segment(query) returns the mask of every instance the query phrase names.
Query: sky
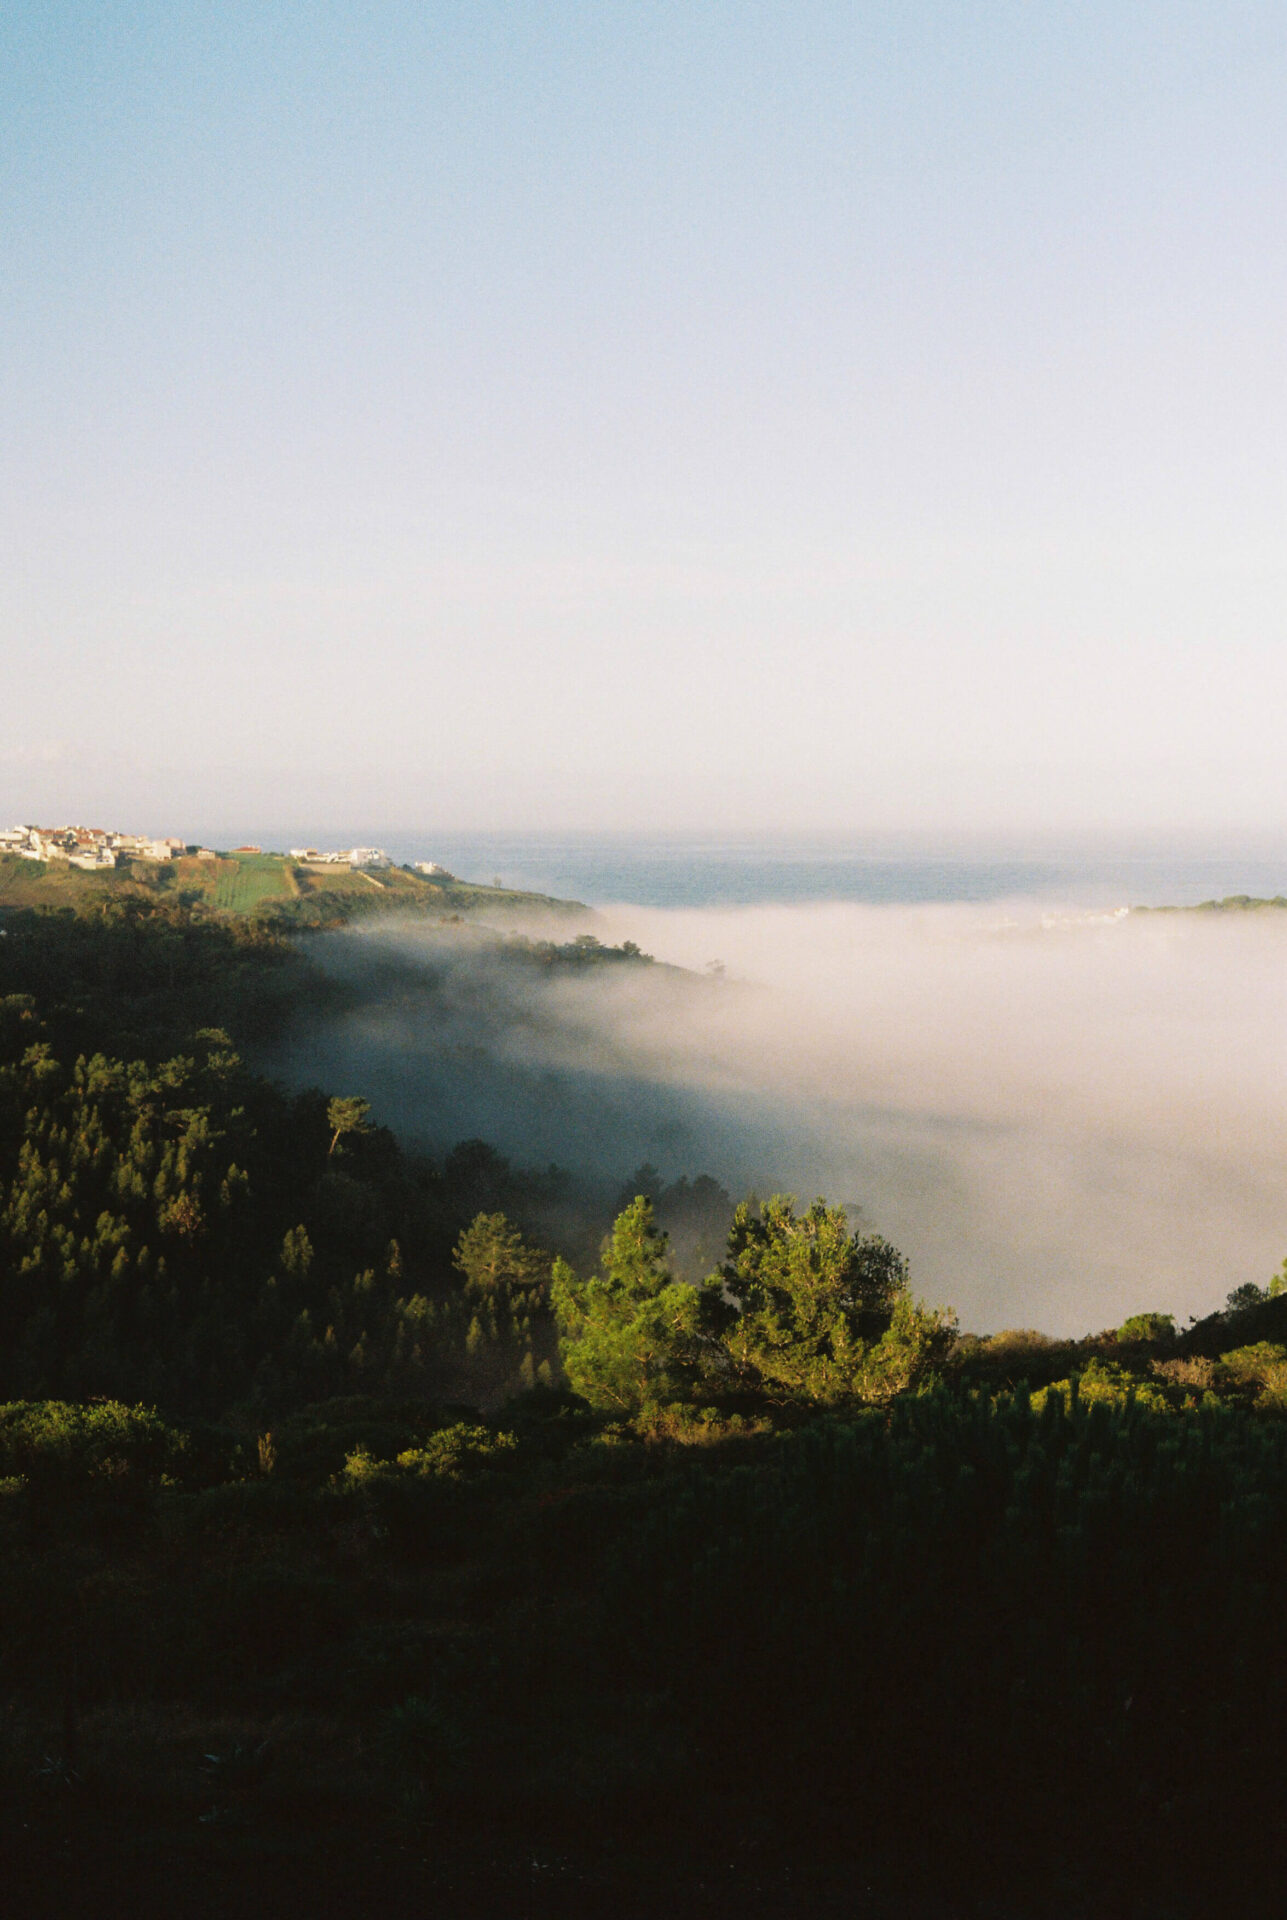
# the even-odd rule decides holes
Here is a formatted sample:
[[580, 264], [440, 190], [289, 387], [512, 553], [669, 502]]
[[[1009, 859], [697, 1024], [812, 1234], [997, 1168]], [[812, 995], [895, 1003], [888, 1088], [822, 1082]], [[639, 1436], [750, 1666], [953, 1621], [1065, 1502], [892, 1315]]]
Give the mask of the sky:
[[1287, 830], [1287, 355], [1287, 11], [1279, 3], [720, 0], [327, 3], [11, 0], [0, 35], [0, 815], [194, 832], [228, 821], [442, 828], [1238, 832]]

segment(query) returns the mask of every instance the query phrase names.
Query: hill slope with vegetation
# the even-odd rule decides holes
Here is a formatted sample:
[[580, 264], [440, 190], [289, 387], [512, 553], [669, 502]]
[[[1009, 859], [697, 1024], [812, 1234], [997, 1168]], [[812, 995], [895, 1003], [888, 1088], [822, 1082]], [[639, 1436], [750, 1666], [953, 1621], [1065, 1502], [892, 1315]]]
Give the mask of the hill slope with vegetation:
[[468, 882], [449, 875], [425, 876], [404, 865], [374, 870], [300, 861], [275, 853], [238, 850], [213, 857], [189, 855], [165, 862], [126, 858], [116, 868], [89, 872], [62, 861], [40, 862], [0, 852], [0, 907], [67, 908], [79, 913], [91, 912], [109, 902], [130, 899], [226, 916], [252, 916], [282, 927], [332, 927], [379, 913], [446, 914], [492, 910], [557, 915], [585, 912], [579, 903], [560, 901], [544, 895]]
[[[559, 1168], [517, 1169], [481, 1140], [419, 1158], [374, 1124], [360, 1087], [285, 1093], [246, 1064], [316, 976], [263, 905], [189, 904], [161, 889], [115, 892], [82, 913], [14, 907], [0, 917], [0, 1677], [0, 1840], [14, 1889], [71, 1896], [72, 1862], [90, 1861], [142, 1898], [180, 1873], [197, 1911], [228, 1910], [251, 1883], [282, 1910], [321, 1911], [345, 1887], [356, 1910], [706, 1913], [797, 1912], [1006, 1911], [1211, 1911], [1235, 1859], [1242, 1890], [1275, 1862], [1283, 1836], [1276, 1763], [1287, 1686], [1279, 1608], [1287, 1564], [1287, 1299], [1281, 1274], [1184, 1330], [1156, 1313], [1071, 1343], [1025, 1331], [969, 1337], [915, 1295], [902, 1256], [822, 1201], [732, 1201], [709, 1177], [666, 1185], [644, 1167], [601, 1218]], [[516, 968], [648, 966], [646, 955], [573, 943], [505, 947]], [[697, 1218], [714, 1251], [705, 1278], [681, 1282], [665, 1227], [687, 1234]]]

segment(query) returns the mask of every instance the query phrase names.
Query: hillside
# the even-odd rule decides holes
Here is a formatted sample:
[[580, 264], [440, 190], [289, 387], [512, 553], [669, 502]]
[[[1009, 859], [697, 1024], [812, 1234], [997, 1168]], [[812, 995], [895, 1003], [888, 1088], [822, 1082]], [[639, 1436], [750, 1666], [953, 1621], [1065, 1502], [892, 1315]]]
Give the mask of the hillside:
[[[292, 939], [285, 861], [215, 861], [192, 909], [181, 876], [20, 872], [29, 900], [98, 912], [9, 909], [0, 921], [0, 1853], [15, 1912], [101, 1913], [105, 1884], [131, 1912], [242, 1913], [301, 1914], [621, 1916], [666, 1909], [680, 1920], [1128, 1913], [1155, 1920], [1220, 1911], [1282, 1860], [1278, 1753], [1287, 1693], [1279, 1604], [1287, 1577], [1287, 1273], [1237, 1289], [1221, 1312], [1184, 1330], [1153, 1312], [1076, 1342], [1023, 1331], [968, 1337], [912, 1295], [903, 1257], [824, 1202], [732, 1201], [718, 1182], [638, 1168], [611, 1200], [556, 1164], [522, 1164], [435, 1116], [443, 1151], [407, 1149], [356, 1061], [296, 1090], [256, 1069], [255, 1054], [296, 1019], [343, 1016], [350, 983], [328, 956], [361, 948], [398, 1053], [426, 1034], [464, 1080], [487, 1072], [487, 1024], [507, 1009], [532, 1032], [547, 981], [559, 1002], [661, 969], [637, 948], [513, 937], [465, 915], [424, 941]], [[569, 1142], [595, 1090], [538, 1063], [532, 1097], [556, 1106]], [[436, 889], [386, 874], [357, 897], [423, 899]], [[674, 974], [675, 993], [724, 993], [712, 979]]]
[[1230, 914], [1279, 910], [1287, 908], [1287, 896], [1260, 897], [1240, 894], [1203, 901], [1193, 906], [1182, 907], [1169, 905], [1153, 906], [1135, 906], [1130, 909], [1133, 914], [1186, 914], [1190, 913], [1213, 914], [1217, 913]]
[[578, 903], [441, 876], [427, 878], [406, 867], [386, 868], [377, 873], [340, 866], [296, 862], [280, 854], [238, 851], [211, 857], [186, 856], [164, 863], [128, 858], [112, 871], [88, 872], [61, 862], [44, 863], [0, 853], [0, 907], [69, 908], [80, 913], [110, 899], [134, 898], [176, 904], [221, 916], [246, 917], [300, 927], [329, 927], [385, 911], [461, 914], [486, 908], [563, 915], [585, 910]]

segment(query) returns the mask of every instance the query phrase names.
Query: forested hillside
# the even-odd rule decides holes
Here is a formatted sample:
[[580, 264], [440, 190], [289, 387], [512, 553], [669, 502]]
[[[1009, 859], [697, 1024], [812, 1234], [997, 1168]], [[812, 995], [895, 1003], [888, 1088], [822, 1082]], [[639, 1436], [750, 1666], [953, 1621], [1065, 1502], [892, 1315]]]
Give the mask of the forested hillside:
[[[181, 1874], [190, 1912], [227, 1911], [252, 1884], [265, 1911], [319, 1911], [344, 1889], [354, 1911], [755, 1912], [1201, 1912], [1272, 1865], [1283, 1834], [1276, 1761], [1287, 1680], [1278, 1610], [1287, 1564], [1287, 1298], [1278, 1275], [1186, 1330], [1153, 1313], [1076, 1341], [959, 1333], [948, 1310], [919, 1300], [901, 1254], [820, 1199], [733, 1200], [710, 1174], [624, 1173], [611, 1205], [565, 1170], [516, 1168], [481, 1140], [418, 1157], [375, 1123], [360, 1086], [287, 1093], [248, 1065], [303, 995], [335, 990], [271, 923], [127, 896], [85, 912], [0, 913], [0, 1490], [3, 1848], [22, 1897], [56, 1885], [67, 1912], [84, 1862], [102, 1863], [143, 1902]], [[545, 972], [650, 966], [647, 955], [590, 943], [503, 944], [504, 965]], [[665, 1228], [710, 1262], [685, 1272]]]

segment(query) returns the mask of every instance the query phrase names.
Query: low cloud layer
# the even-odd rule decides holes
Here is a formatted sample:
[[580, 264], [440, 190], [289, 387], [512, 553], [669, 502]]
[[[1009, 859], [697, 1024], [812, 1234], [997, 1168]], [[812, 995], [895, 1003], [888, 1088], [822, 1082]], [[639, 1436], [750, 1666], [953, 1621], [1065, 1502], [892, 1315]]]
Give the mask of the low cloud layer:
[[1287, 1249], [1287, 915], [1065, 915], [1017, 901], [1001, 908], [765, 907], [716, 912], [609, 909], [594, 924], [603, 940], [629, 939], [683, 969], [603, 966], [569, 976], [487, 959], [470, 937], [407, 927], [345, 934], [317, 948], [354, 995], [346, 1013], [302, 1039], [285, 1064], [291, 1076], [361, 1087], [391, 1124], [429, 1146], [480, 1133], [519, 1159], [557, 1162], [617, 1180], [647, 1157], [669, 1175], [710, 1171], [735, 1190], [783, 1188], [851, 1203], [909, 1254], [918, 1292], [955, 1305], [965, 1326], [1038, 1325], [1057, 1333], [1116, 1323], [1130, 1310], [1210, 1311], [1240, 1281], [1267, 1279]]

